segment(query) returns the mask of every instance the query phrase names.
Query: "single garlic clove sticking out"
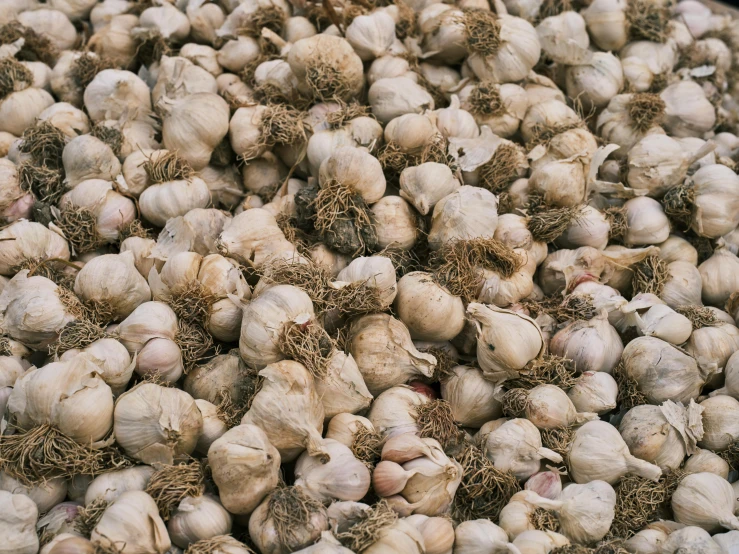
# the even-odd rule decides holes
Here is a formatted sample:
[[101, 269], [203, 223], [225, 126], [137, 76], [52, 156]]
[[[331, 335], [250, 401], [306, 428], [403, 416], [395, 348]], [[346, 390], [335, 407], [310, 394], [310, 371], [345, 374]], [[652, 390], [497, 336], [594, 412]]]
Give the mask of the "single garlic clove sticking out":
[[673, 495], [671, 503], [676, 519], [679, 523], [698, 526], [709, 532], [715, 532], [723, 528], [734, 530], [739, 530], [739, 519], [733, 514], [735, 501], [734, 492], [728, 481], [713, 473], [697, 473], [686, 476], [679, 484]]
[[624, 476], [628, 474], [635, 474], [654, 481], [658, 480], [662, 473], [659, 467], [632, 456], [617, 429], [608, 423], [598, 420], [588, 422], [576, 429], [568, 459], [573, 479], [577, 483], [585, 483], [595, 480], [601, 480], [614, 485]]

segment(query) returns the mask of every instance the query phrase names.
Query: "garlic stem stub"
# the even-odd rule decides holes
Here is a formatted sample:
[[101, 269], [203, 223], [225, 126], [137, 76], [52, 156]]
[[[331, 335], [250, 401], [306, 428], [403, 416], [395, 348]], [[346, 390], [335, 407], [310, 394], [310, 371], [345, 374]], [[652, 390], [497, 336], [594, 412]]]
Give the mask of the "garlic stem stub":
[[739, 448], [739, 17], [693, 0], [587, 0], [312, 1], [298, 0], [48, 0], [7, 0], [0, 5], [0, 538], [0, 554], [459, 554], [716, 553], [738, 545]]

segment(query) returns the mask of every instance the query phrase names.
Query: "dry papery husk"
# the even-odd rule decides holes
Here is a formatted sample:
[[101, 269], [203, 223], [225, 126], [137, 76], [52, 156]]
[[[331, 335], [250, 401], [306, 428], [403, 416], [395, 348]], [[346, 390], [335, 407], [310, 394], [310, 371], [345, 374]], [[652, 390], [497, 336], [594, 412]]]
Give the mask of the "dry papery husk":
[[429, 267], [434, 279], [442, 286], [447, 288], [452, 295], [461, 297], [466, 302], [473, 302], [477, 299], [484, 281], [483, 271], [487, 270], [495, 272], [503, 278], [511, 278], [525, 263], [524, 257], [494, 238], [481, 238], [465, 240], [457, 240], [446, 243], [432, 253], [429, 259]]
[[182, 462], [172, 465], [155, 464], [155, 470], [149, 480], [145, 490], [154, 500], [163, 519], [167, 521], [182, 500], [187, 497], [195, 497], [203, 495], [205, 491], [205, 469], [201, 461], [193, 460], [188, 462]]

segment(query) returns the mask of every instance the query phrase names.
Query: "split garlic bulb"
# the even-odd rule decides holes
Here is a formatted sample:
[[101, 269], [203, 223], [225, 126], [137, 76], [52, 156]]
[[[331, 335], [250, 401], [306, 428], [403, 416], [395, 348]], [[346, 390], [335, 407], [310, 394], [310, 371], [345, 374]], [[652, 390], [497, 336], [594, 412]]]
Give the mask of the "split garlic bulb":
[[109, 548], [117, 544], [126, 544], [125, 551], [136, 552], [149, 552], [153, 554], [164, 554], [170, 549], [171, 544], [166, 527], [159, 515], [157, 506], [153, 499], [146, 493], [142, 491], [127, 491], [114, 500], [112, 504], [106, 508], [90, 536], [92, 542]]
[[498, 218], [497, 208], [498, 204], [497, 198], [490, 192], [482, 188], [470, 186], [463, 186], [441, 199], [434, 207], [430, 230], [428, 238], [430, 249], [436, 250], [442, 247], [446, 243], [477, 238], [492, 238], [496, 229]]
[[132, 457], [145, 463], [158, 463], [170, 464], [185, 457], [194, 451], [203, 426], [202, 416], [193, 398], [182, 390], [161, 386], [151, 383], [142, 383], [120, 396], [116, 403], [114, 414], [114, 431], [117, 443]]
[[39, 223], [24, 220], [20, 220], [11, 224], [0, 231], [0, 239], [5, 239], [0, 242], [0, 274], [10, 276], [15, 275], [22, 263], [26, 261], [40, 262], [54, 258], [66, 260], [70, 258], [68, 242], [56, 232]]
[[739, 519], [733, 514], [734, 510], [735, 496], [732, 488], [728, 481], [717, 475], [705, 472], [687, 475], [680, 482], [672, 497], [671, 505], [677, 521], [684, 524], [697, 526], [709, 532], [715, 532], [723, 528], [739, 530]]
[[278, 450], [271, 445], [264, 432], [256, 425], [242, 424], [229, 430], [212, 444], [208, 452], [208, 460], [213, 473], [213, 479], [218, 486], [221, 503], [232, 514], [249, 514], [255, 509], [267, 494], [277, 486], [281, 459]]
[[465, 313], [462, 299], [451, 294], [448, 290], [434, 282], [430, 274], [423, 272], [412, 272], [403, 276], [398, 283], [398, 293], [395, 299], [394, 306], [400, 320], [407, 326], [413, 340], [438, 341], [450, 340], [461, 332], [465, 321]]
[[15, 494], [5, 491], [0, 491], [0, 529], [4, 538], [0, 551], [9, 554], [34, 554], [38, 552], [39, 546], [39, 541], [36, 531], [36, 524], [38, 517], [38, 510], [35, 503], [29, 498], [22, 494]]
[[295, 466], [295, 485], [304, 489], [309, 494], [318, 500], [324, 503], [335, 501], [360, 501], [367, 493], [370, 486], [370, 473], [366, 465], [355, 457], [349, 447], [335, 440], [327, 438], [324, 442], [324, 446], [330, 457], [330, 461], [324, 464], [317, 458], [305, 451], [297, 460]]
[[260, 427], [266, 434], [269, 440], [280, 453], [282, 461], [291, 461], [296, 459], [302, 451], [307, 450], [310, 455], [319, 457], [323, 461], [327, 461], [330, 457], [324, 445], [321, 435], [324, 418], [323, 406], [314, 385], [314, 379], [303, 365], [293, 361], [285, 360], [268, 365], [258, 374], [265, 379], [261, 390], [254, 396], [250, 409], [242, 419], [242, 424], [251, 424]]
[[640, 337], [625, 345], [622, 358], [626, 375], [635, 380], [638, 388], [647, 397], [650, 402], [659, 404], [667, 400], [688, 404], [691, 399], [697, 398], [708, 377], [716, 370], [715, 365], [701, 364], [684, 352], [671, 344], [654, 337]]
[[577, 381], [567, 392], [569, 398], [578, 412], [593, 412], [601, 415], [614, 409], [617, 404], [618, 387], [616, 382], [610, 374], [600, 371], [585, 371]]
[[502, 471], [510, 471], [518, 478], [523, 480], [527, 479], [540, 470], [541, 460], [546, 460], [556, 463], [561, 463], [562, 457], [552, 450], [542, 447], [540, 434], [535, 425], [526, 419], [512, 419], [507, 421], [486, 436], [482, 445], [483, 453], [494, 462], [496, 468]]
[[502, 407], [499, 401], [495, 398], [496, 388], [492, 383], [484, 379], [482, 371], [477, 368], [459, 365], [453, 368], [450, 373], [441, 380], [441, 397], [449, 403], [455, 421], [465, 427], [480, 428], [485, 422], [496, 419], [502, 415]]
[[658, 480], [662, 473], [661, 469], [657, 466], [637, 458], [630, 453], [626, 444], [616, 428], [605, 422], [596, 420], [587, 422], [576, 430], [568, 458], [572, 477], [576, 483], [585, 483], [596, 480], [605, 481], [611, 485], [615, 484], [623, 477], [628, 474], [634, 474], [654, 481]]
[[392, 387], [403, 384], [415, 376], [431, 377], [436, 365], [436, 357], [419, 352], [414, 346], [409, 331], [403, 323], [386, 314], [370, 314], [362, 317], [352, 322], [347, 340], [347, 349], [356, 362], [370, 393], [375, 396]]
[[480, 366], [486, 378], [496, 382], [501, 382], [508, 378], [515, 378], [528, 363], [542, 354], [545, 348], [542, 332], [534, 320], [524, 315], [490, 305], [472, 303], [468, 305], [467, 312], [475, 324], [477, 331], [477, 353]]
[[260, 294], [244, 307], [239, 348], [241, 355], [245, 362], [261, 368], [285, 358], [278, 345], [279, 339], [285, 324], [302, 316], [313, 318], [313, 306], [309, 296], [299, 288], [289, 285], [279, 285], [270, 288]]
[[602, 372], [610, 373], [620, 360], [624, 347], [618, 332], [610, 325], [607, 312], [603, 309], [596, 316], [589, 320], [574, 320], [555, 334], [549, 342], [550, 353], [572, 360], [579, 372]]
[[390, 438], [383, 447], [381, 461], [375, 468], [372, 477], [374, 490], [381, 497], [387, 498], [394, 510], [405, 516], [415, 513], [431, 516], [445, 513], [449, 508], [462, 478], [462, 468], [456, 461], [447, 457], [436, 440], [428, 438], [421, 438], [409, 433]]

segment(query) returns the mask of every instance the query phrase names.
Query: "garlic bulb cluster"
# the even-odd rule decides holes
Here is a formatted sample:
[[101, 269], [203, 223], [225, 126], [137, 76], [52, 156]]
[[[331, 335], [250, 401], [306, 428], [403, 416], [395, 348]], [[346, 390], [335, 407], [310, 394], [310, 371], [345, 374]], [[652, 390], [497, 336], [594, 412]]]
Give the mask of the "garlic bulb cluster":
[[539, 554], [620, 549], [638, 554], [729, 552], [739, 544], [735, 502], [739, 420], [739, 28], [731, 15], [693, 0], [484, 1], [124, 0], [6, 0], [0, 3], [0, 538], [0, 554], [250, 554], [326, 553], [401, 554]]

